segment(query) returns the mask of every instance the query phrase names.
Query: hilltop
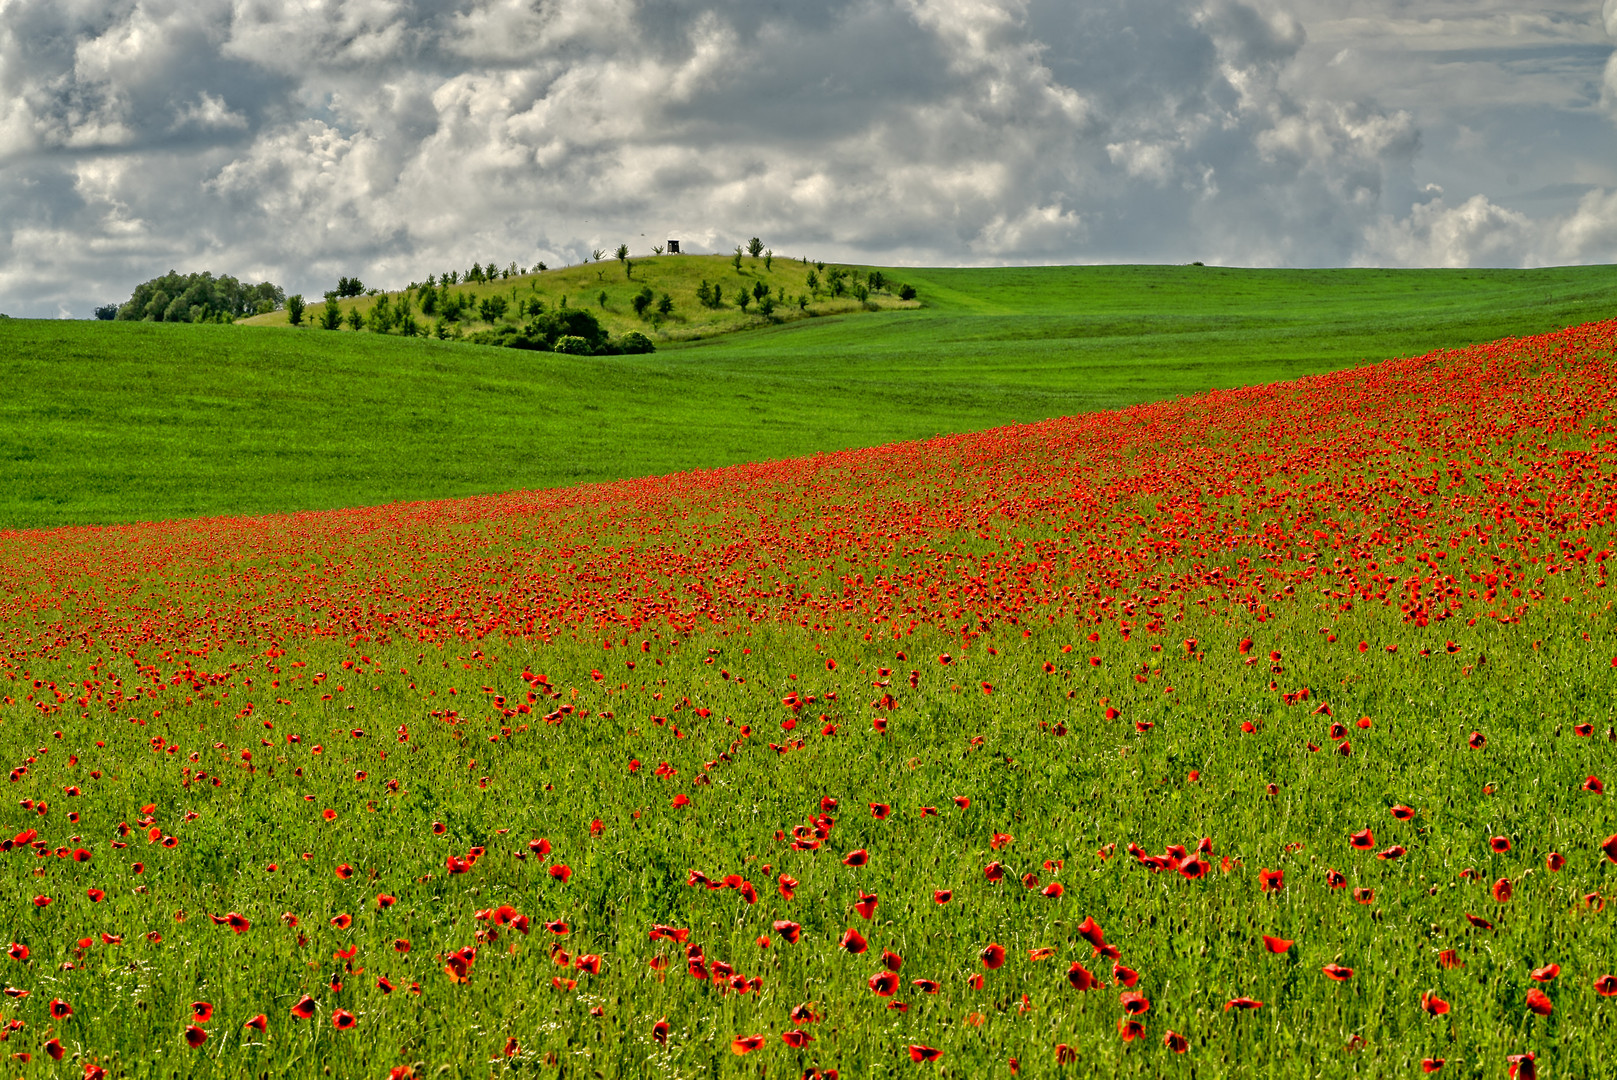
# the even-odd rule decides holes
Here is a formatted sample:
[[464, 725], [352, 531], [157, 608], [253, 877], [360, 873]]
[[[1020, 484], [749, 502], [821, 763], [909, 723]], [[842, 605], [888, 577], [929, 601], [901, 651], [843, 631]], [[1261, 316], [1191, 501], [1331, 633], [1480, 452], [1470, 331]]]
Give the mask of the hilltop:
[[[385, 296], [384, 310], [396, 311], [407, 300], [422, 336], [473, 339], [504, 326], [518, 326], [541, 311], [580, 307], [594, 315], [613, 338], [640, 332], [656, 343], [693, 340], [815, 317], [869, 311], [914, 309], [919, 302], [903, 299], [902, 271], [768, 256], [660, 255], [620, 260], [610, 257], [569, 267], [522, 273], [514, 267], [479, 272], [469, 281], [466, 272], [452, 270], [404, 289], [337, 298], [345, 332], [353, 329], [351, 312], [366, 320]], [[242, 325], [288, 326], [286, 309], [241, 320]], [[307, 329], [317, 326], [324, 302], [312, 298], [302, 318]], [[643, 312], [636, 312], [635, 296], [647, 294]], [[657, 310], [664, 295], [668, 298], [667, 312]]]

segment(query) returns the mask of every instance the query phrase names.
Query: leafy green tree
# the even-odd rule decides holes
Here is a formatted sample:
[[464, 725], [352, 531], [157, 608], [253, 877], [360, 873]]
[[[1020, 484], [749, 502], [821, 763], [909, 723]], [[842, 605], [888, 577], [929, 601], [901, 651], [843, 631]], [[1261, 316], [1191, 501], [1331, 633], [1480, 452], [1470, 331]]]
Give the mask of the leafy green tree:
[[653, 248], [654, 255], [660, 256], [663, 254], [665, 249], [663, 245], [654, 245]]
[[752, 300], [751, 294], [744, 289], [738, 291], [737, 302], [744, 314]]
[[620, 338], [618, 344], [618, 351], [625, 354], [643, 354], [655, 351], [653, 342], [643, 334], [637, 331], [630, 331]]
[[668, 293], [664, 292], [659, 298], [656, 305], [656, 309], [659, 315], [666, 318], [671, 315], [674, 309], [674, 303]]
[[810, 291], [817, 294], [820, 282], [817, 274], [814, 270], [810, 270], [807, 275], [806, 279], [806, 283]]
[[740, 273], [743, 252], [741, 247], [737, 245], [734, 250], [732, 260], [732, 265], [736, 272]]
[[389, 296], [385, 293], [378, 296], [369, 312], [366, 320], [369, 329], [377, 333], [386, 333], [390, 331], [393, 325], [393, 314]]
[[357, 306], [349, 308], [346, 318], [346, 321], [351, 331], [359, 331], [364, 325], [364, 318], [360, 313]]
[[606, 253], [604, 249], [593, 249], [591, 253], [591, 261], [599, 261], [604, 257]]
[[760, 314], [768, 317], [772, 316], [775, 308], [774, 301], [772, 297], [766, 294], [758, 303], [758, 310]]
[[772, 249], [765, 249], [763, 257], [766, 271], [772, 271], [772, 265], [773, 253]]
[[879, 270], [872, 270], [868, 276], [868, 284], [871, 289], [879, 291], [885, 288], [886, 282], [884, 274]]
[[716, 306], [714, 298], [714, 288], [705, 278], [701, 280], [696, 292], [699, 303], [706, 307], [711, 308]]
[[321, 328], [330, 331], [339, 330], [342, 322], [342, 312], [341, 307], [335, 295], [327, 295], [320, 320]]
[[97, 320], [108, 321], [117, 318], [118, 304], [108, 304], [96, 307], [93, 314]]
[[608, 298], [608, 294], [606, 290], [603, 289], [597, 296], [598, 304], [601, 309], [605, 310]]
[[613, 253], [615, 258], [621, 263], [627, 261], [629, 256], [629, 249], [627, 244], [620, 243]]
[[272, 311], [285, 301], [284, 291], [268, 281], [255, 286], [247, 285], [228, 275], [217, 277], [210, 273], [181, 274], [171, 271], [165, 275], [142, 283], [136, 287], [130, 299], [117, 307], [115, 317], [121, 320], [228, 322], [245, 315]]
[[588, 355], [593, 351], [588, 343], [584, 338], [573, 335], [565, 335], [558, 339], [553, 348], [553, 352], [576, 355]]
[[863, 303], [868, 301], [869, 293], [868, 287], [863, 282], [856, 282], [852, 287], [852, 292], [856, 299]]
[[294, 326], [301, 325], [305, 308], [305, 302], [301, 294], [294, 294], [286, 298], [286, 307], [290, 324]]
[[654, 301], [654, 295], [649, 286], [642, 285], [641, 289], [633, 296], [631, 303], [636, 315], [643, 318]]
[[536, 317], [543, 313], [545, 309], [545, 304], [543, 300], [537, 297], [530, 297], [526, 302], [522, 309], [524, 314], [530, 318]]
[[760, 280], [755, 282], [751, 292], [753, 298], [760, 301], [769, 295], [771, 289], [762, 281]]
[[900, 286], [898, 294], [900, 299], [906, 301], [911, 301], [916, 299], [917, 294], [915, 288], [911, 285], [906, 283]]
[[716, 309], [722, 305], [723, 301], [722, 286], [716, 283], [713, 287], [713, 302], [711, 306]]
[[764, 249], [764, 245], [759, 237], [754, 236], [749, 241], [747, 245], [747, 252], [749, 256], [756, 260], [762, 253]]
[[438, 300], [438, 291], [429, 280], [428, 284], [419, 292], [419, 298], [420, 310], [424, 316], [434, 316], [437, 310]]

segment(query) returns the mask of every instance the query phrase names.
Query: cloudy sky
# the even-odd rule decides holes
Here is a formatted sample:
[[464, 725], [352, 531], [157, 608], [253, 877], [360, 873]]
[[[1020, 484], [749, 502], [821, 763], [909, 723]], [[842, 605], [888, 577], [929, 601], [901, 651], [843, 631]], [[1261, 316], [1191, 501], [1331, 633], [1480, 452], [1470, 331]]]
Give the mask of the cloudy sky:
[[477, 261], [562, 264], [625, 241], [637, 253], [674, 236], [695, 250], [724, 251], [756, 234], [783, 254], [880, 263], [941, 265], [1141, 261], [1270, 265], [1507, 266], [1617, 261], [1617, 0], [1018, 0], [0, 0], [0, 310], [15, 316], [83, 316], [165, 270], [213, 270], [318, 295], [344, 274], [391, 286]]

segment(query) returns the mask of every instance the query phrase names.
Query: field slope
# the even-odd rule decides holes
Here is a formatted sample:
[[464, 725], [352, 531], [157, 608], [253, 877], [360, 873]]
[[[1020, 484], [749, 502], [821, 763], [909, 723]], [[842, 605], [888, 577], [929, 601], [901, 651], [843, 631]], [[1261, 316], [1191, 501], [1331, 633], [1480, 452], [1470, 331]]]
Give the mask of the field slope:
[[1617, 294], [1617, 267], [1515, 271], [1271, 271], [1181, 267], [1070, 267], [999, 270], [893, 270], [918, 288], [924, 308], [830, 316], [746, 331], [632, 357], [573, 358], [345, 331], [8, 320], [0, 324], [0, 465], [0, 528], [354, 506], [596, 481], [866, 446], [1115, 407], [1221, 387], [1265, 383], [1504, 335], [1551, 330], [1609, 314]]
[[1617, 320], [1297, 380], [918, 442], [606, 484], [363, 509], [0, 533], [0, 758], [11, 770], [0, 822], [0, 941], [8, 1075], [109, 1080], [411, 1077], [1100, 1077], [1214, 1080], [1403, 1077], [1610, 1077], [1617, 1004], [1616, 629], [1608, 570], [1617, 540]]

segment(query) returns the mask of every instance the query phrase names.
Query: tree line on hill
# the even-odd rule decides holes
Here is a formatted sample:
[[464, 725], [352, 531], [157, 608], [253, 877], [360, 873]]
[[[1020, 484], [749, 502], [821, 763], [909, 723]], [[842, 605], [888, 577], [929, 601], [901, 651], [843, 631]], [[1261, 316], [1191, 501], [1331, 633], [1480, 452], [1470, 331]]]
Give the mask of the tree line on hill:
[[227, 323], [248, 315], [268, 313], [281, 307], [289, 299], [280, 287], [267, 281], [254, 285], [245, 284], [229, 274], [217, 277], [210, 273], [180, 274], [172, 270], [167, 274], [142, 283], [136, 287], [130, 299], [120, 305], [105, 305], [95, 310], [96, 318], [104, 320], [173, 322], [204, 322]]

